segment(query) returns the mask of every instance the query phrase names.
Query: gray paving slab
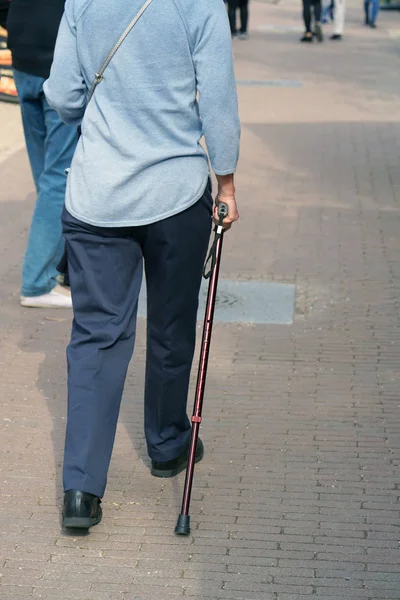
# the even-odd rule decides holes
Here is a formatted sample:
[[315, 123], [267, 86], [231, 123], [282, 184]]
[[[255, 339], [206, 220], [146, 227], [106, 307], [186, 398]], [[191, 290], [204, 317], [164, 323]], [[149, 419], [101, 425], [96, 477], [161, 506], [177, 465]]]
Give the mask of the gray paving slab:
[[[215, 311], [215, 322], [228, 323], [275, 324], [289, 325], [293, 322], [295, 298], [295, 285], [291, 284], [257, 281], [234, 281], [221, 278], [218, 283], [218, 293]], [[199, 307], [199, 319], [203, 320], [208, 290], [208, 282], [204, 280], [202, 284]], [[139, 300], [138, 316], [146, 317], [146, 287], [144, 282]]]

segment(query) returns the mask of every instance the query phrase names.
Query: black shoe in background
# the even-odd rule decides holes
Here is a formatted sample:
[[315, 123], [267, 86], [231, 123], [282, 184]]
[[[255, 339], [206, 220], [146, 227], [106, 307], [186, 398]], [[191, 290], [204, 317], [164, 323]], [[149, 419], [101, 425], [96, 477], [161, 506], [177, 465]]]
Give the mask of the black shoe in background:
[[311, 35], [307, 35], [305, 34], [300, 40], [300, 42], [307, 43], [312, 43], [313, 41], [313, 36]]
[[333, 40], [337, 41], [342, 40], [342, 35], [340, 34], [333, 34], [330, 39]]
[[[164, 462], [156, 461], [152, 460], [151, 473], [154, 477], [170, 478], [175, 476], [187, 468], [189, 447], [187, 447], [180, 456], [172, 460]], [[202, 459], [204, 455], [204, 446], [200, 438], [198, 440], [195, 458], [196, 463]]]
[[95, 495], [77, 490], [68, 490], [64, 496], [64, 504], [62, 516], [62, 526], [66, 529], [87, 529], [99, 523], [102, 517], [101, 500]]

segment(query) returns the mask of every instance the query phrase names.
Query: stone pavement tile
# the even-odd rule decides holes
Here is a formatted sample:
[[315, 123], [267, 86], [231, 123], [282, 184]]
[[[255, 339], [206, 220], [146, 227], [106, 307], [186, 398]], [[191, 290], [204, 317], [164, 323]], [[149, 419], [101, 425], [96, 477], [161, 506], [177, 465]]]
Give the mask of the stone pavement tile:
[[134, 593], [139, 594], [143, 592], [148, 593], [153, 593], [155, 597], [166, 595], [181, 596], [183, 595], [183, 586], [179, 584], [179, 580], [165, 580], [159, 581], [155, 579], [149, 580], [149, 578], [136, 578], [131, 584], [105, 583], [96, 583], [92, 584], [91, 589], [92, 592], [106, 593], [109, 592], [118, 597], [121, 594], [129, 594]]
[[123, 600], [152, 600], [156, 598], [162, 600], [176, 600], [183, 597], [181, 593], [177, 593], [162, 591], [161, 592], [157, 590], [156, 594], [151, 590], [145, 589], [141, 589], [134, 592], [124, 593], [122, 596]]
[[17, 585], [7, 585], [1, 584], [2, 600], [9, 598], [13, 600], [20, 598], [32, 597], [32, 593], [33, 589], [31, 586]]
[[[115, 596], [112, 592], [99, 592], [73, 587], [66, 582], [63, 586], [57, 588], [57, 595], [68, 600], [76, 600], [78, 593], [81, 600], [114, 600]], [[55, 590], [54, 586], [50, 587], [45, 587], [35, 588], [31, 597], [39, 600], [50, 600], [54, 598]], [[119, 597], [123, 597], [122, 593]]]
[[5, 162], [8, 158], [14, 154], [16, 150], [24, 148], [24, 139], [21, 121], [19, 117], [19, 108], [18, 106], [0, 103], [0, 117], [1, 127], [0, 150], [0, 164]]

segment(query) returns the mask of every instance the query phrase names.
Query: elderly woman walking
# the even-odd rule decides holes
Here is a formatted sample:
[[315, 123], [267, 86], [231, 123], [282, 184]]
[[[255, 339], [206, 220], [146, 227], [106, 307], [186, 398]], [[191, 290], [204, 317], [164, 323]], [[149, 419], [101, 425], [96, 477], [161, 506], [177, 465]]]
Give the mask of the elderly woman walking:
[[[68, 415], [64, 462], [64, 527], [87, 529], [101, 520], [100, 504], [105, 488], [126, 372], [133, 352], [139, 291], [141, 286], [143, 263], [147, 285], [147, 356], [145, 394], [145, 431], [152, 475], [170, 478], [186, 468], [190, 429], [186, 408], [190, 372], [194, 350], [199, 289], [210, 232], [213, 208], [208, 158], [200, 142], [204, 134], [212, 168], [218, 180], [217, 202], [224, 200], [230, 209], [223, 225], [228, 228], [238, 219], [233, 176], [238, 162], [240, 132], [230, 30], [223, 0], [146, 0], [118, 0], [67, 0], [56, 46], [54, 64], [44, 90], [49, 103], [69, 125], [80, 126], [82, 131], [69, 173], [63, 223], [74, 312], [71, 342], [68, 348]], [[126, 30], [115, 53], [110, 53], [110, 31], [117, 38]], [[203, 444], [198, 444], [196, 459], [203, 457]]]

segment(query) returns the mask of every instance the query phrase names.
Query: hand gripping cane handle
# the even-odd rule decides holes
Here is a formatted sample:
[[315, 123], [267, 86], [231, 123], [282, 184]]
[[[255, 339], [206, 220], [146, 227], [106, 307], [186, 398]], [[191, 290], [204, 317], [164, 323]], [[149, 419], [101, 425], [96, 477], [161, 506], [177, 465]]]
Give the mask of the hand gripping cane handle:
[[218, 204], [218, 216], [220, 220], [220, 224], [221, 226], [223, 221], [228, 215], [229, 211], [227, 203], [221, 202]]
[[211, 276], [214, 270], [216, 262], [216, 256], [217, 244], [223, 233], [223, 221], [228, 215], [229, 210], [227, 204], [223, 202], [220, 202], [217, 207], [219, 222], [215, 229], [215, 237], [208, 256], [204, 266], [203, 275], [204, 279], [209, 279]]

